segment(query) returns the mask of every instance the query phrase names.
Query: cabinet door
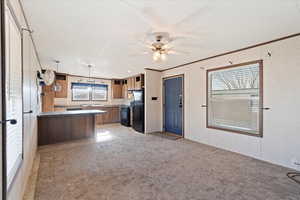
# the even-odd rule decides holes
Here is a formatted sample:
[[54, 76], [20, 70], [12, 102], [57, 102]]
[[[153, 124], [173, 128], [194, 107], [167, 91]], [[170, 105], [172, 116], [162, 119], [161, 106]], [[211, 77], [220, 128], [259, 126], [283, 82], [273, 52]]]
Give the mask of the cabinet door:
[[55, 92], [55, 97], [58, 98], [67, 98], [67, 90], [68, 92], [67, 84], [67, 80], [56, 80], [56, 83], [60, 85], [61, 87], [61, 91], [57, 92]]
[[103, 125], [104, 124], [103, 115], [104, 114], [99, 114], [95, 116], [95, 121], [96, 125]]
[[122, 85], [120, 80], [116, 80], [112, 81], [112, 96], [115, 100], [116, 99], [122, 98]]
[[120, 111], [119, 107], [115, 107], [113, 108], [112, 109], [112, 123], [116, 123], [120, 122]]
[[123, 84], [122, 87], [122, 96], [123, 98], [127, 98], [128, 91], [128, 87], [127, 83], [125, 84]]
[[127, 90], [130, 90], [131, 85], [130, 78], [129, 78], [125, 81], [127, 81]]
[[102, 110], [106, 111], [105, 115], [104, 113], [103, 116], [103, 124], [105, 124], [110, 123], [111, 119], [110, 120], [111, 116], [110, 108], [103, 108]]
[[142, 76], [137, 76], [134, 78], [135, 84], [135, 89], [138, 90], [142, 89], [142, 85], [141, 82], [142, 84], [141, 77]]
[[134, 88], [134, 77], [132, 77], [128, 79], [128, 90], [133, 90]]
[[42, 112], [53, 112], [54, 110], [54, 98], [55, 94], [52, 88], [52, 84], [51, 86], [43, 86], [43, 87], [42, 91], [43, 89], [42, 104]]

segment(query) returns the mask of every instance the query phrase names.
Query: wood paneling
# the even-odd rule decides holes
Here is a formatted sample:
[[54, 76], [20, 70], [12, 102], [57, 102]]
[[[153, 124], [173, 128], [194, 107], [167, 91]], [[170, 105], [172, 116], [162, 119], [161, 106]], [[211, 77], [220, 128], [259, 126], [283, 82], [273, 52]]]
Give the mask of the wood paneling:
[[77, 115], [57, 117], [58, 116], [50, 117], [38, 117], [38, 144], [41, 145], [51, 144], [68, 141], [72, 140], [85, 138], [94, 136], [95, 128], [95, 118], [93, 114], [89, 115]]
[[52, 88], [53, 88], [52, 84], [51, 86], [43, 86], [42, 91], [43, 95], [42, 96], [42, 112], [53, 112], [54, 110], [54, 101], [55, 93]]

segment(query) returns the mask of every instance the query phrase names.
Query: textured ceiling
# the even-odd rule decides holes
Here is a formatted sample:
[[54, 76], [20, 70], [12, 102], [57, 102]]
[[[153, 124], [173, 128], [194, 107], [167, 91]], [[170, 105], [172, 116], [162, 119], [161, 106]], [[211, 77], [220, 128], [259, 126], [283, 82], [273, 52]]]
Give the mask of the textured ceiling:
[[[54, 68], [53, 59], [61, 60], [59, 71], [73, 74], [88, 75], [88, 71], [84, 63], [89, 63], [94, 65], [92, 72], [92, 76], [109, 77], [123, 77], [142, 72], [146, 68], [163, 69], [240, 48], [300, 32], [299, 20], [300, 16], [300, 0], [183, 0], [73, 0], [23, 0], [22, 2], [31, 27], [34, 31], [33, 36], [44, 68]], [[181, 55], [170, 55], [167, 61], [155, 63], [150, 56], [140, 53], [148, 49], [137, 42], [143, 39], [149, 31], [167, 31], [173, 36], [181, 37], [174, 44], [176, 50], [189, 52]]]

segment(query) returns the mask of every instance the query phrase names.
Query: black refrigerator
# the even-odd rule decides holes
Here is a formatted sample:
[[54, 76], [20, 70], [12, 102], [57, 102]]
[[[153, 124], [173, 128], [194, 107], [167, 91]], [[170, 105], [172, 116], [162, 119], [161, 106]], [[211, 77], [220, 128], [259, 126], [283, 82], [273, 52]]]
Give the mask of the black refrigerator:
[[143, 89], [141, 90], [133, 90], [133, 101], [131, 102], [132, 116], [132, 128], [136, 131], [141, 132], [139, 133], [144, 133], [144, 126], [145, 122], [144, 117], [144, 91]]

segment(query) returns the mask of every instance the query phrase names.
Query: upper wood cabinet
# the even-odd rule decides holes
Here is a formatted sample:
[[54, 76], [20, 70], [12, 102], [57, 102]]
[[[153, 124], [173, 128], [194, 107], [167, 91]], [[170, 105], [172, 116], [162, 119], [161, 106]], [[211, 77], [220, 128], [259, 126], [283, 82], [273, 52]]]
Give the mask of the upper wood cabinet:
[[130, 90], [139, 90], [143, 88], [144, 86], [144, 75], [142, 74], [132, 77], [130, 77], [126, 79], [127, 81], [127, 89]]
[[127, 98], [128, 96], [128, 88], [127, 79], [125, 80], [123, 80], [122, 89], [122, 94], [123, 98]]
[[68, 83], [67, 76], [62, 74], [57, 74], [56, 77], [56, 82], [55, 80], [56, 84], [57, 84], [61, 86], [61, 91], [57, 92], [55, 92], [55, 98], [67, 98], [68, 90]]
[[134, 88], [134, 77], [131, 77], [127, 79], [128, 88], [126, 89], [130, 90], [133, 90]]
[[144, 75], [141, 74], [141, 75], [134, 77], [134, 88], [135, 90], [139, 90], [143, 88], [144, 86]]
[[122, 93], [123, 85], [122, 87], [123, 80], [112, 80], [112, 98], [114, 99], [118, 99], [123, 98], [123, 91]]

